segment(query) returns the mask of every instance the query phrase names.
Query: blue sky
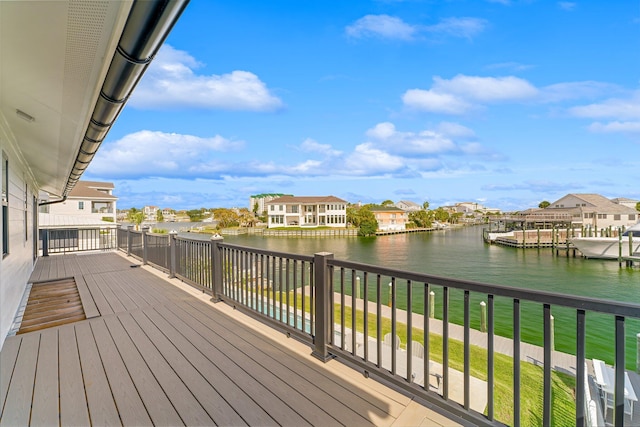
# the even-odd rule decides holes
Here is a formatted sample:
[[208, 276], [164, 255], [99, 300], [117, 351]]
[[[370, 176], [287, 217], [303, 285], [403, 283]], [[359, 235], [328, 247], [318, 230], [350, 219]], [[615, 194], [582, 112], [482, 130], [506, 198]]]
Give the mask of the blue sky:
[[432, 207], [473, 200], [508, 212], [535, 206], [542, 200], [553, 201], [568, 193], [589, 193], [640, 199], [640, 7], [636, 1], [553, 1], [479, 0], [263, 1], [191, 1], [116, 122], [83, 179], [115, 182], [119, 208], [150, 205], [180, 209], [203, 207], [248, 207], [251, 193], [286, 193], [300, 196], [333, 195], [351, 202], [428, 201]]

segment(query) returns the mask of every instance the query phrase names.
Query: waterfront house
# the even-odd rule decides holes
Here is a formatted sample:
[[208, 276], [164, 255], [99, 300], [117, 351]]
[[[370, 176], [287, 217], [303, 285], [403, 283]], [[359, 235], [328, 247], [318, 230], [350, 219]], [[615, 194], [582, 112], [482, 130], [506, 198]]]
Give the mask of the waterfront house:
[[117, 197], [113, 195], [114, 184], [109, 182], [82, 181], [78, 181], [75, 186], [69, 193], [66, 200], [60, 203], [42, 206], [39, 212], [54, 215], [67, 215], [94, 221], [103, 221], [116, 222], [116, 207]]
[[157, 220], [157, 213], [159, 209], [159, 207], [155, 206], [144, 206], [143, 208], [144, 218], [145, 216], [145, 221], [150, 222], [156, 222]]
[[266, 203], [283, 196], [293, 196], [280, 193], [263, 193], [255, 195], [251, 195], [249, 199], [249, 211], [259, 216], [264, 214], [267, 212], [267, 208]]
[[378, 223], [378, 231], [397, 231], [406, 229], [406, 223], [409, 221], [407, 212], [395, 206], [374, 206], [370, 208], [373, 213]]
[[587, 194], [573, 193], [566, 195], [552, 203], [546, 208], [540, 211], [540, 215], [551, 214], [563, 214], [574, 225], [597, 229], [624, 227], [628, 227], [637, 223], [639, 212], [625, 203], [617, 203], [599, 194]]
[[410, 201], [401, 200], [395, 204], [396, 207], [406, 212], [413, 212], [422, 210], [421, 206], [414, 202]]
[[299, 197], [291, 196], [281, 196], [265, 203], [267, 210], [269, 228], [284, 227], [314, 227], [323, 226], [335, 228], [346, 228], [346, 207], [348, 202], [334, 196], [303, 196]]

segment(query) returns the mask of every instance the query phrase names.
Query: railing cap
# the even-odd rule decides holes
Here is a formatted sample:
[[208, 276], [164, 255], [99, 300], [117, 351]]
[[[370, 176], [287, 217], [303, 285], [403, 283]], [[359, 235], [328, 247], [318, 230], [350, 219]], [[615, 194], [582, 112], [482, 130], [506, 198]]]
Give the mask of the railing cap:
[[170, 230], [169, 233], [171, 235], [176, 235], [178, 234], [177, 230]]

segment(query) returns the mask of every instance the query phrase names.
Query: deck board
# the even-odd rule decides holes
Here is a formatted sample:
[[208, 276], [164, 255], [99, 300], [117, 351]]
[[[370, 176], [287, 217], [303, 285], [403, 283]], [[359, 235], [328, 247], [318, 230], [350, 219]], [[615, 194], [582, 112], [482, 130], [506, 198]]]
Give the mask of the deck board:
[[59, 350], [65, 350], [59, 352], [60, 413], [60, 421], [61, 425], [89, 425], [90, 423], [84, 384], [79, 356], [75, 330], [73, 325], [66, 325], [59, 328]]
[[58, 393], [59, 386], [58, 369], [58, 329], [49, 329], [41, 333], [36, 379], [34, 388], [33, 403], [31, 418], [32, 425], [53, 425], [58, 423], [59, 406]]
[[237, 402], [248, 409], [249, 414], [244, 415], [245, 419], [252, 425], [264, 423], [269, 426], [271, 418], [278, 424], [302, 426], [310, 424], [296, 412], [291, 410], [284, 402], [272, 393], [271, 389], [256, 381], [250, 376], [246, 374], [245, 370], [228, 355], [221, 351], [186, 322], [165, 307], [161, 307], [154, 315], [156, 323], [162, 325], [171, 325], [174, 329], [173, 338], [179, 342], [183, 342], [176, 336], [178, 331], [184, 335], [184, 339], [191, 344], [193, 350], [197, 351], [202, 355], [193, 359], [206, 374], [209, 379], [218, 378], [215, 383], [217, 389], [229, 402]]
[[114, 400], [119, 412], [122, 421], [124, 425], [138, 426], [151, 426], [152, 422], [125, 365], [105, 324], [103, 319], [97, 319], [90, 324], [97, 347], [103, 361], [104, 370], [109, 382], [113, 395]]
[[141, 331], [144, 330], [150, 343], [155, 346], [178, 377], [188, 384], [192, 394], [207, 413], [211, 419], [220, 425], [230, 425], [239, 426], [248, 424], [237, 413], [231, 404], [221, 397], [211, 385], [191, 364], [189, 360], [183, 356], [163, 334], [159, 328], [141, 311], [137, 311], [131, 314]]
[[[230, 340], [237, 336], [243, 339], [238, 341], [239, 349], [243, 351], [250, 351], [249, 347], [256, 346], [268, 357], [261, 358], [261, 362], [266, 369], [277, 375], [282, 375], [291, 368], [294, 372], [305, 372], [304, 377], [290, 378], [291, 383], [294, 387], [307, 390], [312, 387], [313, 392], [307, 394], [308, 398], [312, 400], [321, 407], [334, 408], [336, 413], [343, 414], [344, 418], [337, 420], [347, 425], [363, 425], [367, 422], [360, 416], [365, 411], [369, 411], [368, 415], [380, 419], [386, 417], [387, 413], [377, 408], [359, 396], [342, 381], [336, 382], [337, 377], [331, 378], [316, 370], [312, 363], [293, 357], [289, 357], [281, 350], [283, 346], [264, 340], [261, 335], [242, 329], [235, 330], [228, 320], [224, 318], [216, 322], [222, 322], [221, 336], [225, 339]], [[193, 306], [199, 312], [203, 319], [212, 319], [202, 305], [199, 307]], [[280, 338], [283, 342], [289, 340], [282, 334]], [[324, 390], [331, 390], [330, 396]]]
[[100, 316], [100, 313], [89, 289], [85, 280], [83, 276], [79, 275], [75, 276], [75, 280], [77, 288], [84, 312], [87, 319], [95, 317]]
[[24, 407], [30, 407], [32, 397], [40, 339], [39, 335], [25, 336], [21, 343], [13, 373], [11, 382], [6, 399], [5, 405], [0, 424], [10, 426], [27, 425], [29, 421], [29, 413], [23, 410]]
[[185, 424], [171, 402], [147, 365], [144, 359], [138, 351], [117, 317], [106, 317], [104, 321], [124, 362], [136, 388], [153, 423], [157, 425], [183, 425]]
[[411, 397], [363, 375], [336, 360], [324, 363], [312, 357], [309, 345], [287, 337], [281, 332], [240, 313], [224, 303], [212, 304], [205, 295], [175, 280], [166, 280], [166, 274], [145, 268], [130, 268], [138, 262], [114, 253], [94, 255], [60, 255], [38, 260], [31, 279], [36, 282], [72, 276], [83, 290], [84, 297], [94, 303], [92, 318], [65, 325], [6, 338], [0, 358], [0, 425], [200, 425], [321, 426], [344, 425], [458, 425], [459, 420], [441, 415]]
[[120, 419], [118, 413], [112, 394], [89, 323], [85, 322], [75, 325], [79, 354], [82, 361], [82, 369], [85, 385], [85, 389], [91, 421], [94, 425], [105, 426], [112, 426], [121, 425]]
[[13, 340], [7, 340], [0, 353], [0, 416], [1, 418], [4, 408], [5, 401], [14, 371], [17, 358], [21, 343], [21, 339], [15, 339]]

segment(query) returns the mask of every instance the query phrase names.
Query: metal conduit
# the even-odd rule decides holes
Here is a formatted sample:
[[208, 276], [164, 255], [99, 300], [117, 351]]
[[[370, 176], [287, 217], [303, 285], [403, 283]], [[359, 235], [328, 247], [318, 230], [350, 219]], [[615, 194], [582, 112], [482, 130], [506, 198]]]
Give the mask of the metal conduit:
[[136, 0], [133, 4], [113, 58], [110, 65], [89, 123], [62, 196], [66, 197], [78, 181], [93, 158], [132, 92], [190, 0], [158, 0], [148, 1]]

